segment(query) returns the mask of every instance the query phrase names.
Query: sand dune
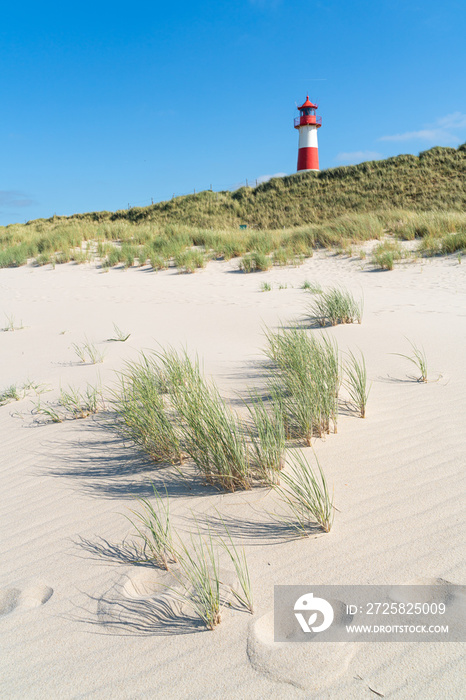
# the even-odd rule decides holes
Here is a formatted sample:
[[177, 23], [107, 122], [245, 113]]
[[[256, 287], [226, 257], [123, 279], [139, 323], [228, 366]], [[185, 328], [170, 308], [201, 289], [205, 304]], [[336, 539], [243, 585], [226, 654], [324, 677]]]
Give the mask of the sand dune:
[[[205, 372], [215, 378], [224, 395], [237, 402], [240, 393], [263, 382], [263, 328], [303, 319], [310, 296], [300, 288], [305, 279], [324, 286], [341, 284], [365, 299], [363, 323], [329, 329], [342, 351], [360, 348], [365, 356], [372, 387], [365, 421], [343, 409], [336, 434], [315, 442], [314, 448], [335, 491], [336, 515], [332, 533], [291, 540], [271, 517], [275, 495], [264, 489], [224, 494], [193, 480], [188, 484], [174, 469], [159, 470], [107, 429], [101, 416], [55, 424], [40, 424], [31, 411], [38, 398], [30, 391], [22, 400], [0, 407], [1, 559], [0, 591], [1, 693], [4, 698], [263, 698], [354, 698], [375, 697], [436, 699], [464, 697], [464, 647], [456, 643], [406, 644], [322, 644], [314, 647], [273, 643], [273, 588], [275, 584], [399, 584], [443, 580], [458, 584], [465, 581], [464, 457], [466, 453], [464, 349], [466, 345], [466, 267], [453, 258], [405, 264], [390, 272], [376, 272], [359, 259], [340, 258], [321, 252], [301, 266], [248, 275], [238, 273], [235, 262], [213, 262], [195, 275], [177, 275], [172, 269], [155, 274], [143, 268], [104, 273], [92, 266], [0, 269], [0, 311], [13, 315], [21, 330], [0, 333], [0, 388], [30, 381], [51, 387], [41, 400], [51, 400], [62, 387], [100, 381], [107, 389], [115, 385], [115, 372], [142, 350], [168, 345], [185, 346], [203, 358]], [[168, 574], [132, 563], [126, 547], [132, 527], [123, 516], [134, 504], [134, 496], [151, 496], [151, 481], [169, 490], [175, 527], [184, 534], [191, 529], [194, 515], [215, 530], [219, 511], [235, 537], [245, 545], [254, 590], [256, 613], [252, 616], [233, 608], [224, 609], [223, 620], [214, 632], [207, 632], [188, 609], [173, 610], [167, 590], [175, 584]], [[431, 379], [424, 385], [415, 380], [415, 368], [394, 353], [409, 353], [407, 338], [425, 347]], [[80, 364], [72, 346], [87, 337], [106, 353], [103, 364]], [[125, 343], [111, 342], [114, 322], [131, 336]], [[259, 291], [264, 280], [273, 284], [272, 292]]]

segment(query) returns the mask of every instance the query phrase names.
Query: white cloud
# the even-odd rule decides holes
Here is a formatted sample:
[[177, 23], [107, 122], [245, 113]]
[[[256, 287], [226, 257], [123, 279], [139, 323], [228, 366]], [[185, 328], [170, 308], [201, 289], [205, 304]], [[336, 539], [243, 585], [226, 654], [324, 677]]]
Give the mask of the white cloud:
[[378, 139], [379, 141], [400, 142], [414, 140], [420, 140], [430, 144], [437, 145], [447, 144], [454, 145], [459, 144], [464, 138], [455, 133], [456, 130], [466, 130], [466, 115], [458, 111], [437, 119], [434, 124], [428, 125], [424, 128], [416, 131], [412, 131], [383, 136]]
[[0, 206], [7, 207], [27, 207], [32, 205], [35, 202], [22, 192], [16, 191], [8, 191], [0, 190]]
[[354, 152], [341, 152], [337, 154], [335, 160], [343, 164], [355, 164], [360, 163], [364, 161], [368, 161], [383, 158], [383, 155], [377, 152], [373, 151], [356, 151]]
[[466, 115], [458, 111], [437, 120], [438, 124], [443, 127], [453, 129], [460, 128], [466, 128]]

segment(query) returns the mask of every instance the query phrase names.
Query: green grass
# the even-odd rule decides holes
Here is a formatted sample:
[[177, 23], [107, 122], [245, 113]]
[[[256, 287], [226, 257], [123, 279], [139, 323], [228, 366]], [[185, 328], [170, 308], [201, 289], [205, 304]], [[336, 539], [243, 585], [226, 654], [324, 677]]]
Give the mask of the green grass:
[[272, 267], [272, 261], [264, 252], [252, 252], [243, 256], [239, 264], [239, 269], [246, 273], [266, 271]]
[[[60, 423], [66, 420], [82, 419], [99, 412], [105, 405], [101, 387], [87, 384], [86, 389], [82, 391], [76, 387], [68, 386], [67, 390], [61, 389], [58, 399], [54, 402], [48, 402], [42, 403], [40, 397], [32, 411], [33, 415], [38, 415], [43, 416], [51, 422], [56, 423]], [[31, 385], [37, 394], [43, 393], [40, 387]]]
[[7, 322], [5, 326], [1, 329], [5, 332], [12, 332], [18, 330], [24, 329], [24, 327], [22, 321], [17, 326], [17, 322], [15, 316], [12, 314], [5, 314], [5, 315]]
[[346, 378], [344, 382], [353, 403], [361, 418], [365, 418], [367, 402], [371, 386], [367, 387], [367, 373], [365, 359], [362, 353], [359, 360], [352, 351], [348, 351], [348, 359], [344, 366]]
[[125, 342], [129, 338], [131, 334], [123, 331], [118, 327], [116, 323], [113, 323], [114, 333], [115, 337], [107, 339], [110, 341], [113, 342]]
[[67, 390], [61, 389], [58, 403], [68, 412], [67, 418], [70, 417], [75, 419], [80, 418], [85, 418], [90, 415], [96, 414], [103, 405], [102, 391], [100, 387], [94, 386], [87, 384], [86, 390], [82, 391], [69, 385]]
[[37, 395], [40, 395], [48, 390], [45, 385], [40, 385], [28, 379], [23, 385], [13, 384], [0, 391], [0, 406], [1, 406], [13, 401], [19, 401], [32, 391]]
[[141, 561], [151, 562], [158, 567], [168, 570], [178, 559], [171, 526], [169, 500], [167, 491], [165, 489], [165, 500], [161, 495], [153, 485], [154, 499], [153, 503], [148, 499], [138, 499], [141, 511], [130, 510], [135, 518], [128, 518], [142, 541]]
[[324, 335], [319, 338], [310, 335], [303, 329], [283, 329], [277, 332], [266, 331], [267, 345], [265, 353], [277, 365], [278, 373], [274, 379], [276, 390], [281, 395], [286, 427], [289, 435], [303, 440], [310, 446], [313, 435], [322, 436], [330, 431], [331, 426], [336, 433], [338, 413], [338, 392], [340, 384], [340, 365], [337, 345], [331, 339]]
[[237, 601], [252, 614], [254, 613], [254, 607], [252, 585], [245, 552], [244, 548], [238, 549], [234, 543], [230, 533], [226, 525], [222, 519], [226, 534], [226, 538], [220, 538], [221, 545], [233, 564], [238, 581], [240, 591], [232, 588], [232, 592]]
[[267, 282], [264, 282], [261, 284], [260, 291], [265, 292], [271, 291], [272, 289], [272, 288], [271, 284]]
[[183, 447], [207, 482], [217, 485], [224, 489], [233, 491], [239, 488], [249, 488], [251, 484], [249, 457], [245, 433], [236, 415], [221, 397], [215, 384], [204, 379], [200, 371], [198, 360], [191, 361], [186, 352], [179, 354], [172, 349], [158, 355], [163, 374], [166, 378], [172, 403], [180, 419]]
[[285, 440], [285, 418], [282, 398], [278, 392], [272, 388], [270, 401], [265, 401], [255, 392], [250, 392], [250, 401], [247, 405], [251, 420], [251, 426], [249, 433], [252, 455], [250, 467], [256, 471], [256, 478], [266, 484], [271, 485], [279, 483], [279, 476], [284, 464]]
[[419, 243], [418, 250], [421, 254], [427, 256], [444, 255], [448, 255], [459, 252], [466, 252], [466, 225], [461, 232], [452, 232], [441, 235], [433, 235], [431, 234], [423, 238]]
[[186, 250], [179, 253], [175, 256], [175, 264], [179, 271], [179, 272], [192, 273], [201, 268], [204, 268], [206, 263], [206, 258], [202, 251], [198, 250]]
[[362, 323], [363, 301], [357, 301], [351, 293], [343, 288], [337, 287], [324, 291], [311, 302], [309, 309], [311, 319], [315, 321], [322, 327], [329, 325], [334, 326], [340, 324], [350, 324], [355, 322]]
[[184, 586], [184, 593], [181, 597], [189, 603], [195, 612], [203, 621], [208, 630], [214, 630], [221, 620], [222, 600], [222, 591], [218, 553], [210, 535], [205, 540], [198, 531], [197, 538], [191, 537], [191, 546], [190, 550], [183, 543], [178, 553], [178, 557], [182, 575], [180, 580]]
[[[435, 211], [463, 212], [466, 207], [464, 176], [466, 149], [464, 145], [457, 149], [436, 147], [417, 155], [401, 155], [382, 160], [334, 168], [315, 173], [298, 173], [282, 178], [275, 178], [254, 188], [244, 187], [234, 191], [212, 192], [207, 190], [194, 195], [183, 196], [149, 206], [111, 212], [97, 212], [78, 214], [70, 218], [56, 217], [27, 224], [42, 226], [41, 239], [48, 251], [64, 241], [72, 244], [74, 232], [81, 226], [98, 228], [101, 238], [108, 238], [113, 224], [119, 227], [115, 232], [116, 240], [131, 240], [131, 224], [163, 227], [168, 224], [174, 227], [189, 225], [203, 231], [213, 228], [217, 230], [239, 229], [240, 223], [247, 223], [250, 227], [276, 230], [332, 221], [337, 217], [346, 217], [336, 226], [330, 225], [319, 233], [328, 243], [334, 236], [355, 239], [352, 217], [365, 213], [366, 219], [360, 233], [365, 237], [377, 237], [386, 226], [374, 213], [386, 210]], [[409, 235], [420, 228], [407, 221], [398, 226]], [[53, 224], [58, 231], [48, 232], [48, 224]], [[68, 235], [64, 230], [69, 221], [72, 229]], [[242, 234], [249, 236], [250, 228]], [[341, 235], [350, 231], [351, 235]]]
[[59, 423], [63, 422], [64, 418], [62, 412], [61, 414], [58, 408], [49, 402], [44, 403], [43, 405], [39, 397], [37, 404], [33, 407], [32, 412], [33, 415], [39, 415], [43, 416], [47, 419], [54, 423]]
[[[254, 609], [253, 602], [252, 586], [244, 549], [240, 549], [235, 545], [226, 525], [223, 523], [226, 535], [216, 542], [209, 531], [204, 537], [198, 528], [196, 534], [190, 534], [190, 548], [182, 542], [177, 551], [179, 566], [179, 573], [174, 572], [175, 577], [182, 585], [184, 590], [176, 592], [183, 602], [187, 602], [202, 620], [208, 630], [213, 630], [221, 621], [222, 610], [227, 600], [225, 596], [225, 587], [230, 591], [238, 603], [252, 614]], [[219, 552], [220, 547], [225, 551], [234, 567], [239, 587], [227, 586], [222, 579]]]
[[415, 365], [421, 375], [416, 380], [425, 384], [428, 380], [427, 359], [425, 351], [423, 347], [419, 347], [413, 342], [407, 339], [413, 351], [413, 355], [409, 355], [398, 353], [391, 353], [406, 359], [410, 362]]
[[385, 241], [375, 246], [372, 259], [373, 263], [382, 269], [388, 270], [392, 270], [395, 262], [401, 260], [403, 256], [403, 252], [399, 241]]
[[[105, 271], [119, 264], [126, 268], [149, 261], [154, 270], [163, 269], [172, 261], [187, 252], [186, 266], [181, 258], [180, 270], [197, 270], [203, 255], [226, 259], [242, 257], [248, 271], [268, 269], [272, 265], [297, 264], [319, 247], [351, 254], [353, 245], [388, 235], [407, 240], [425, 239], [420, 251], [427, 255], [447, 254], [451, 251], [463, 250], [466, 227], [466, 195], [464, 185], [466, 150], [464, 145], [457, 149], [436, 147], [417, 156], [402, 155], [384, 160], [325, 170], [318, 173], [300, 173], [273, 179], [254, 188], [242, 188], [233, 192], [202, 192], [149, 206], [114, 212], [92, 212], [0, 227], [0, 267], [15, 267], [34, 260], [38, 263], [55, 265], [70, 260], [81, 263], [97, 258]], [[239, 230], [239, 224], [248, 222], [248, 230]], [[201, 256], [197, 260], [191, 255], [196, 252]], [[389, 251], [384, 258], [390, 262]]]
[[113, 397], [113, 405], [116, 416], [116, 428], [118, 432], [149, 455], [156, 462], [182, 463], [183, 459], [180, 434], [177, 418], [166, 394], [166, 388], [156, 361], [152, 358], [143, 354], [140, 361], [128, 362], [124, 371], [120, 375], [120, 387]]
[[322, 288], [319, 284], [313, 283], [308, 280], [305, 280], [300, 288], [312, 294], [321, 294], [323, 290], [322, 289]]
[[317, 472], [313, 471], [303, 452], [295, 452], [291, 458], [288, 470], [282, 473], [282, 479], [287, 488], [279, 486], [276, 489], [282, 501], [287, 505], [290, 512], [289, 520], [296, 528], [300, 534], [305, 536], [311, 534], [315, 522], [326, 532], [330, 532], [334, 517], [333, 493], [331, 497], [324, 473], [316, 455]]
[[19, 401], [23, 396], [21, 393], [21, 389], [15, 384], [13, 384], [0, 391], [0, 407], [10, 402], [15, 401]]
[[74, 343], [73, 342], [72, 347], [79, 360], [83, 363], [97, 364], [103, 362], [105, 357], [105, 350], [99, 350], [95, 344], [86, 339], [82, 344]]

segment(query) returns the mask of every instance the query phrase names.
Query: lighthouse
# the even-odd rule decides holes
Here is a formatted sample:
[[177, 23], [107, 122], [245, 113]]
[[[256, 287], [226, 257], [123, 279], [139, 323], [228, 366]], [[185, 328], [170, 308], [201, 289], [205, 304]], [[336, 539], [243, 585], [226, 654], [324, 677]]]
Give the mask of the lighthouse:
[[316, 114], [317, 105], [312, 103], [307, 95], [305, 103], [298, 107], [299, 113], [299, 117], [294, 119], [294, 128], [298, 129], [299, 133], [299, 145], [297, 171], [308, 170], [319, 171], [317, 129], [321, 127], [322, 123], [322, 118]]

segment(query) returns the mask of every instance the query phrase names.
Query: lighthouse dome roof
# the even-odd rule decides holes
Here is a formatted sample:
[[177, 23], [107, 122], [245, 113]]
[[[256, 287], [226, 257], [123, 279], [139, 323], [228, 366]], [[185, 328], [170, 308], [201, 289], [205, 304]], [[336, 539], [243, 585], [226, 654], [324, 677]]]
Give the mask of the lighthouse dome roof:
[[299, 110], [306, 108], [312, 108], [317, 109], [318, 107], [317, 105], [313, 103], [309, 100], [309, 96], [307, 94], [306, 99], [306, 101], [300, 106], [297, 107], [298, 111]]

